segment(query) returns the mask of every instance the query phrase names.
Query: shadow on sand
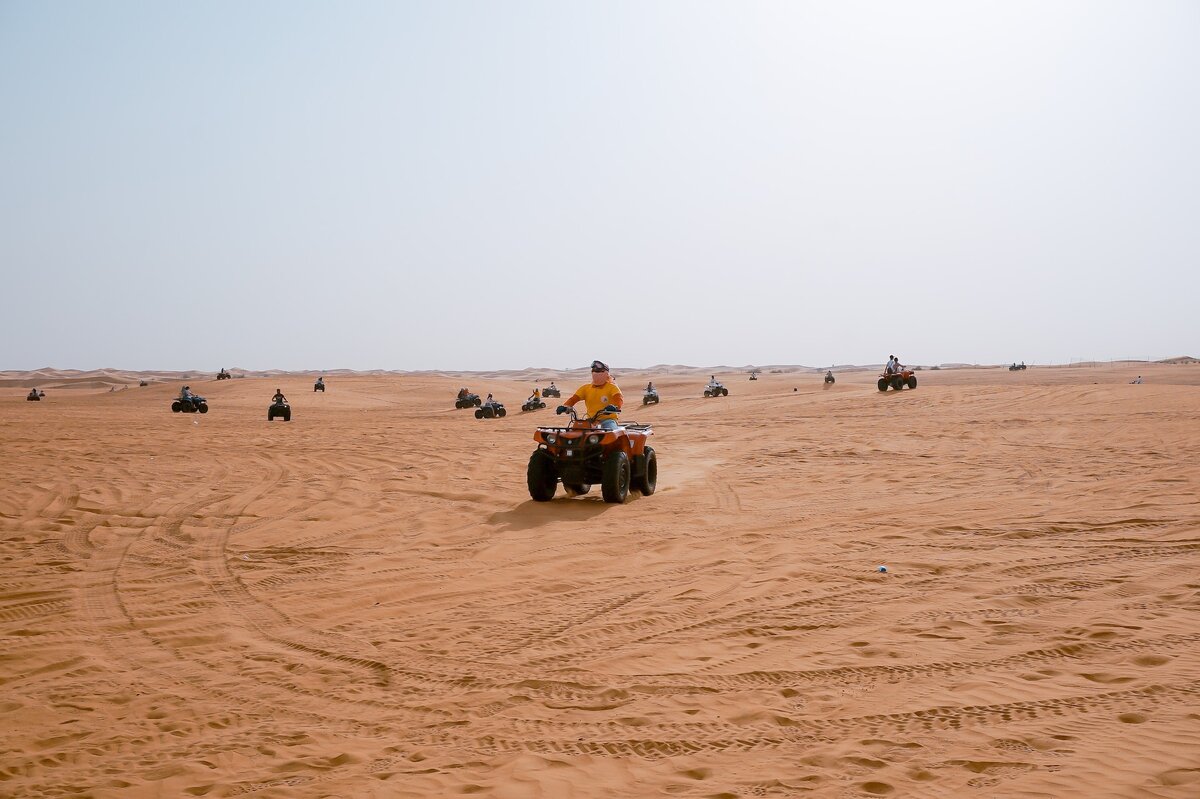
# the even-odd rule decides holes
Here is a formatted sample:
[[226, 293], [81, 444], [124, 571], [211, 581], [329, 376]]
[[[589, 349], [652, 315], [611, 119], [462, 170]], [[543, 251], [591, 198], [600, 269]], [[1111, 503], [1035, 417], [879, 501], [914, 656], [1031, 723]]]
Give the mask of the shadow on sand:
[[[533, 529], [554, 523], [573, 522], [585, 522], [595, 518], [611, 508], [620, 506], [603, 502], [598, 486], [593, 488], [591, 493], [585, 497], [569, 498], [560, 492], [551, 502], [537, 502], [530, 500], [524, 502], [510, 510], [494, 513], [488, 518], [488, 523], [500, 526], [502, 530], [519, 531]], [[636, 501], [641, 496], [631, 491], [627, 504]]]

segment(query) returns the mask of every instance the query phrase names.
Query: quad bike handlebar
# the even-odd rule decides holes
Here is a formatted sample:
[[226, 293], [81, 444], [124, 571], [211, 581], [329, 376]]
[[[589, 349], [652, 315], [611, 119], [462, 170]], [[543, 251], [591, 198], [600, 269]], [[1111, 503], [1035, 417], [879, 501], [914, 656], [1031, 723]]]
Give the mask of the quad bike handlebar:
[[[600, 415], [607, 414], [620, 414], [622, 409], [610, 404], [598, 410], [596, 414], [581, 420], [587, 422], [595, 422]], [[560, 415], [565, 413], [570, 414], [572, 423], [580, 421], [578, 414], [572, 406], [560, 405], [556, 408], [556, 413]]]

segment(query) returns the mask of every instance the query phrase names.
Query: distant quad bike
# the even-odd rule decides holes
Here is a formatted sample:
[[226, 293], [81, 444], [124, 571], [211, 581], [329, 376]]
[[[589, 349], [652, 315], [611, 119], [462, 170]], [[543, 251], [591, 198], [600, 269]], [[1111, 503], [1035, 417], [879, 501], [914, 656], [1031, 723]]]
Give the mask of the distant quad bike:
[[286, 422], [290, 422], [291, 416], [290, 405], [285, 401], [280, 399], [275, 401], [268, 407], [268, 421], [272, 421], [276, 418], [279, 418]]
[[[614, 430], [605, 430], [595, 422], [595, 417], [580, 419], [572, 408], [560, 406], [559, 413], [570, 413], [571, 419], [567, 427], [538, 427], [533, 436], [539, 447], [531, 455], [527, 469], [527, 482], [530, 495], [534, 501], [545, 502], [553, 499], [560, 481], [570, 497], [587, 494], [593, 485], [600, 484], [604, 501], [610, 503], [624, 503], [631, 488], [648, 497], [655, 492], [657, 480], [657, 460], [653, 449], [646, 444], [652, 432], [651, 425], [628, 423]], [[599, 413], [620, 413], [615, 407], [609, 405]]]
[[877, 385], [878, 390], [885, 393], [890, 387], [897, 391], [901, 390], [906, 386], [910, 389], [915, 389], [917, 384], [917, 379], [914, 372], [909, 369], [905, 369], [897, 373], [881, 375], [878, 380]]
[[721, 383], [717, 382], [718, 383], [709, 384], [704, 391], [704, 397], [728, 396], [729, 392]]
[[197, 412], [204, 414], [208, 412], [208, 407], [206, 399], [197, 395], [193, 395], [186, 400], [178, 398], [173, 401], [171, 407], [172, 412], [193, 413]]
[[1023, 370], [1027, 369], [1026, 363], [1022, 362], [1019, 364], [1014, 363], [1009, 367], [1009, 371], [1016, 371]]
[[752, 381], [757, 381], [758, 379], [759, 372], [757, 371], [752, 371], [750, 374], [749, 380]]
[[319, 391], [323, 393], [325, 392], [325, 384], [320, 380], [316, 382], [315, 381], [313, 390], [314, 392]]
[[524, 412], [538, 410], [547, 407], [545, 402], [540, 399], [531, 398], [526, 400], [521, 406], [521, 410]]
[[227, 380], [232, 378], [232, 376], [228, 371], [222, 370], [216, 377], [217, 380]]
[[482, 399], [476, 394], [470, 393], [462, 397], [456, 399], [455, 405], [456, 409], [464, 409], [472, 407], [478, 408], [482, 403]]
[[643, 400], [643, 405], [653, 404], [657, 404], [661, 401], [657, 390], [644, 391]]
[[36, 391], [31, 391], [26, 397], [26, 401], [40, 401], [44, 393], [40, 393]]
[[139, 387], [145, 387], [149, 386], [149, 382], [142, 379], [139, 383]]
[[502, 403], [496, 402], [484, 404], [475, 410], [475, 418], [480, 419], [503, 418], [506, 414], [506, 410]]
[[542, 391], [542, 397], [550, 397], [561, 398], [561, 391], [556, 387], [551, 388], [547, 388]]
[[824, 384], [835, 384], [835, 377], [831, 374], [827, 373], [824, 377]]

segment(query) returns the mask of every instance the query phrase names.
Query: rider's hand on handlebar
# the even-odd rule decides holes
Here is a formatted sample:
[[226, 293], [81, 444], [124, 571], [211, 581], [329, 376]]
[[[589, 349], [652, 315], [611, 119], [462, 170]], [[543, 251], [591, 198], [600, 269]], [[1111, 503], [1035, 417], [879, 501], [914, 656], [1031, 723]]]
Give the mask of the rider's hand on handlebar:
[[603, 409], [603, 412], [607, 413], [620, 414], [620, 409], [615, 406], [610, 404]]
[[556, 413], [561, 415], [562, 414], [568, 413], [572, 410], [569, 406], [565, 405], [559, 405], [556, 410]]

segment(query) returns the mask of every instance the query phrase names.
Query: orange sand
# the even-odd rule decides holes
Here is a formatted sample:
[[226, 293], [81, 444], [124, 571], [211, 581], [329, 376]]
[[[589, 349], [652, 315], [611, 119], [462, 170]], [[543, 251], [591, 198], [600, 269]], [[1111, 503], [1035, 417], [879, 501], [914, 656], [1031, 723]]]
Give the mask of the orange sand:
[[[843, 371], [829, 390], [815, 373], [724, 375], [730, 398], [701, 399], [706, 370], [617, 375], [632, 401], [628, 418], [655, 423], [661, 477], [656, 495], [607, 506], [597, 496], [533, 504], [524, 484], [533, 426], [552, 420], [551, 411], [518, 412], [535, 377], [573, 389], [578, 377], [337, 376], [317, 395], [306, 375], [189, 382], [212, 406], [207, 416], [169, 413], [178, 382], [136, 388], [137, 375], [4, 374], [0, 400], [0, 796], [625, 797], [1200, 797], [1200, 389], [1200, 365], [1070, 368], [923, 370], [917, 391], [879, 395], [872, 370]], [[460, 383], [508, 402], [507, 419], [481, 422], [451, 406]], [[292, 399], [294, 421], [266, 423], [268, 397], [279, 384]], [[652, 375], [663, 404], [642, 410], [639, 390]], [[57, 382], [40, 404], [22, 400], [29, 387]]]

